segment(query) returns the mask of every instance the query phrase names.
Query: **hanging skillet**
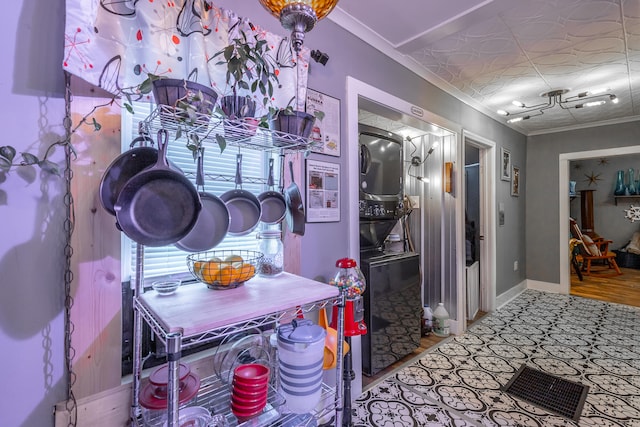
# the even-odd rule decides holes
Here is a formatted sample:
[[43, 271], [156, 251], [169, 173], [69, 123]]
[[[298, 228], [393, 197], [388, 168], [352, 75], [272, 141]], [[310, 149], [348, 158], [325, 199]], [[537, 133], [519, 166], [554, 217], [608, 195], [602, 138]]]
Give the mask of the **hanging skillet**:
[[[121, 190], [128, 180], [146, 168], [153, 165], [157, 162], [158, 154], [156, 149], [145, 144], [149, 141], [153, 146], [154, 142], [147, 134], [141, 132], [130, 144], [130, 150], [117, 156], [107, 168], [101, 179], [99, 190], [99, 197], [101, 204], [106, 211], [115, 216], [114, 206]], [[139, 143], [140, 147], [136, 147]]]
[[199, 193], [200, 199], [202, 203], [202, 207], [195, 225], [187, 235], [178, 241], [175, 245], [179, 249], [190, 252], [197, 252], [206, 251], [218, 245], [225, 237], [229, 229], [230, 221], [229, 211], [224, 201], [213, 194], [204, 191], [204, 178], [203, 165], [204, 149], [202, 146], [198, 151], [196, 178], [196, 186], [202, 189]]
[[127, 181], [120, 193], [114, 206], [119, 227], [127, 236], [136, 242], [148, 246], [162, 246], [175, 243], [188, 234], [195, 224], [202, 206], [196, 187], [181, 173], [171, 169], [166, 158], [168, 139], [166, 130], [162, 129], [158, 133], [158, 159], [156, 164], [142, 171]]
[[269, 160], [269, 172], [267, 180], [267, 184], [270, 189], [261, 193], [258, 196], [261, 206], [261, 214], [260, 221], [266, 224], [276, 224], [281, 222], [285, 217], [287, 209], [284, 195], [280, 192], [273, 190], [274, 183], [273, 174], [273, 167], [274, 161], [271, 157]]
[[223, 193], [220, 197], [225, 203], [229, 211], [230, 219], [229, 234], [233, 236], [240, 236], [245, 235], [253, 231], [260, 222], [261, 210], [261, 204], [257, 197], [252, 193], [241, 188], [242, 180], [241, 173], [242, 155], [237, 153], [236, 160], [236, 174], [235, 178], [236, 188]]
[[305, 212], [300, 191], [294, 180], [293, 166], [293, 162], [289, 160], [289, 166], [291, 177], [291, 182], [285, 191], [284, 194], [287, 206], [286, 220], [291, 232], [298, 235], [303, 236], [305, 232]]

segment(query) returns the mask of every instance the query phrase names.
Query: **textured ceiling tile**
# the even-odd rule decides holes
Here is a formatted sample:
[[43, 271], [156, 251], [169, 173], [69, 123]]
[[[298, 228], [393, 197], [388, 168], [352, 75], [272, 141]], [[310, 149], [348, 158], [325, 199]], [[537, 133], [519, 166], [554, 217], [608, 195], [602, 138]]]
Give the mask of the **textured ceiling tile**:
[[[500, 10], [490, 17], [475, 23], [456, 26], [456, 22], [445, 24], [450, 28], [462, 28], [458, 32], [450, 31], [448, 36], [428, 39], [429, 43], [411, 53], [410, 57], [432, 74], [454, 87], [471, 101], [483, 106], [487, 112], [501, 108], [514, 111], [511, 101], [517, 99], [529, 105], [543, 104], [548, 101], [539, 94], [554, 89], [567, 88], [572, 90], [566, 96], [573, 96], [580, 91], [601, 87], [609, 87], [620, 99], [619, 104], [607, 104], [601, 107], [565, 110], [554, 108], [539, 116], [511, 125], [524, 132], [539, 132], [559, 127], [591, 124], [601, 120], [640, 115], [640, 0], [513, 0], [502, 2]], [[504, 117], [494, 116], [497, 121], [505, 122]]]

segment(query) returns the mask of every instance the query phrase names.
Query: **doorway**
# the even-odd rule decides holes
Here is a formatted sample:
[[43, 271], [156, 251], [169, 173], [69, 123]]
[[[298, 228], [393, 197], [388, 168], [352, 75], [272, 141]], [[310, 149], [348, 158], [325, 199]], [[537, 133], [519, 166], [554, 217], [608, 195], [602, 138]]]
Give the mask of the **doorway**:
[[602, 158], [635, 154], [640, 154], [640, 146], [631, 146], [560, 154], [559, 161], [559, 236], [567, 236], [559, 238], [560, 293], [569, 294], [571, 285], [570, 276], [570, 268], [567, 255], [567, 249], [569, 246], [569, 223], [568, 219], [570, 215], [570, 199], [568, 195], [570, 176], [570, 162], [580, 160]]
[[[488, 312], [495, 310], [496, 300], [495, 275], [496, 267], [496, 255], [495, 176], [496, 143], [492, 141], [468, 131], [464, 129], [463, 133], [464, 151], [464, 163], [467, 177], [463, 181], [464, 208], [463, 212], [465, 228], [465, 273], [477, 274], [477, 284], [471, 280], [467, 281], [466, 297], [467, 317], [472, 319], [475, 311]], [[470, 260], [467, 256], [467, 230], [469, 221], [473, 221], [473, 232], [474, 238], [472, 248], [473, 255]], [[469, 289], [472, 285], [478, 288]]]

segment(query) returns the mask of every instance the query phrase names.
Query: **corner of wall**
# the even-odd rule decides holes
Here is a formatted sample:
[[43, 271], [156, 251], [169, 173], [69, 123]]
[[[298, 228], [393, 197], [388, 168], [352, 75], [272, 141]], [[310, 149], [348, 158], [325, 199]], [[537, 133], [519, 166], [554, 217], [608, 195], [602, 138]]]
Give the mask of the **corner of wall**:
[[515, 298], [527, 289], [527, 281], [525, 280], [511, 288], [505, 292], [497, 296], [496, 297], [496, 308], [498, 309], [509, 302]]
[[531, 289], [545, 292], [556, 293], [562, 293], [561, 286], [559, 283], [545, 282], [527, 279], [525, 280], [526, 284], [526, 289]]

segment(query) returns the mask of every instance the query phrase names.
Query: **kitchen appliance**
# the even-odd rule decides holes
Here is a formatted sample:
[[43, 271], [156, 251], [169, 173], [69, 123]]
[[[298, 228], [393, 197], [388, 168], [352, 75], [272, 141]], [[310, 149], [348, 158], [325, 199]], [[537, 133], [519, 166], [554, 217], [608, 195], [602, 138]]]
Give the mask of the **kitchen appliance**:
[[367, 282], [367, 289], [363, 296], [365, 320], [369, 330], [362, 340], [363, 374], [371, 376], [411, 353], [420, 346], [422, 309], [421, 301], [420, 258], [419, 254], [409, 252], [399, 253], [389, 253], [375, 250], [361, 253], [361, 268]]
[[367, 125], [359, 124], [359, 160], [360, 168], [359, 189], [359, 214], [361, 219], [379, 220], [384, 219], [396, 220], [401, 217], [403, 209], [403, 145], [401, 136]]
[[385, 251], [385, 240], [405, 213], [403, 203], [404, 192], [403, 185], [404, 168], [403, 161], [403, 142], [400, 136], [371, 126], [359, 125], [360, 167], [359, 209], [360, 215], [360, 265], [368, 286], [363, 295], [364, 320], [369, 330], [362, 340], [363, 374], [373, 375], [412, 352], [420, 345], [422, 316], [420, 262], [420, 254], [399, 251], [401, 245], [396, 245], [396, 252]]

